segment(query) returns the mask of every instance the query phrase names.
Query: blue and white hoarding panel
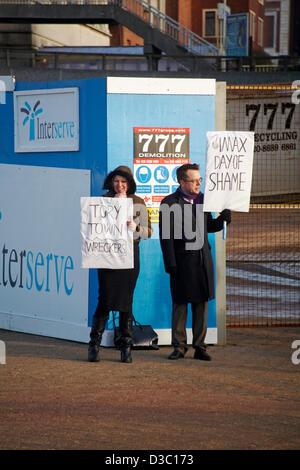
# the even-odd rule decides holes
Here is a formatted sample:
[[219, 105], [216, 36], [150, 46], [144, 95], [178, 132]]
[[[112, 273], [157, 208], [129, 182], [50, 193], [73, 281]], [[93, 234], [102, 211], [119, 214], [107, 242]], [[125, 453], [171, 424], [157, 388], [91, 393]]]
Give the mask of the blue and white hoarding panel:
[[15, 144], [15, 152], [46, 152], [75, 151], [79, 151], [79, 111], [78, 88], [64, 88], [62, 89], [30, 90], [14, 92], [14, 112]]
[[[179, 187], [175, 177], [176, 167], [187, 161], [199, 164], [203, 176], [205, 171], [206, 149], [206, 132], [215, 128], [215, 106], [216, 84], [215, 79], [196, 79], [121, 77], [107, 77], [107, 163], [109, 172], [122, 163], [133, 168], [138, 190], [138, 195], [142, 197], [147, 205], [152, 219], [153, 234], [150, 240], [142, 240], [140, 244], [140, 273], [134, 295], [133, 313], [137, 321], [143, 324], [151, 324], [159, 336], [159, 345], [171, 345], [171, 330], [172, 304], [169, 275], [165, 273], [158, 233], [158, 218], [159, 204], [162, 198]], [[208, 313], [208, 326], [206, 343], [217, 343], [216, 299], [209, 302]], [[189, 311], [187, 326], [188, 340], [191, 344], [191, 312]], [[209, 234], [213, 258], [215, 258], [215, 241], [214, 234]], [[107, 335], [108, 343], [113, 333]], [[112, 328], [112, 321], [107, 325]]]
[[81, 341], [87, 339], [88, 305], [88, 286], [89, 280], [88, 271], [81, 269], [80, 204], [80, 196], [90, 194], [90, 170], [83, 170], [0, 164], [0, 291], [0, 327], [25, 332]]
[[13, 76], [1, 76], [0, 74], [0, 105], [5, 104], [6, 104], [6, 92], [9, 92], [14, 91], [15, 85], [15, 80]]
[[[191, 162], [199, 163], [202, 175], [205, 169], [206, 147], [206, 132], [214, 130], [216, 82], [210, 79], [176, 79], [129, 77], [110, 77], [103, 79], [37, 83], [16, 83], [16, 92], [6, 91], [5, 104], [0, 106], [0, 119], [3, 141], [0, 150], [0, 328], [8, 329], [84, 342], [88, 342], [91, 322], [97, 304], [98, 286], [96, 269], [81, 269], [80, 197], [100, 197], [103, 193], [103, 182], [108, 172], [121, 164], [129, 166], [135, 173], [137, 186], [153, 214], [153, 238], [141, 241], [141, 268], [135, 292], [133, 309], [135, 317], [142, 324], [150, 324], [159, 333], [159, 344], [171, 344], [171, 300], [169, 278], [164, 269], [158, 234], [158, 225], [155, 221], [161, 197], [177, 187], [175, 176], [177, 161], [170, 155], [182, 141], [180, 149]], [[158, 148], [170, 142], [175, 147], [155, 163], [134, 161], [134, 128], [168, 130], [152, 137]], [[216, 300], [209, 301], [207, 343], [217, 343]], [[112, 325], [108, 321], [108, 328], [103, 338], [105, 345], [112, 344]], [[215, 257], [215, 234], [209, 234], [213, 257]], [[189, 312], [187, 325], [189, 338], [191, 334], [191, 316]], [[178, 129], [189, 130], [179, 137]], [[147, 143], [141, 138], [141, 146]], [[167, 163], [160, 161], [165, 156]]]

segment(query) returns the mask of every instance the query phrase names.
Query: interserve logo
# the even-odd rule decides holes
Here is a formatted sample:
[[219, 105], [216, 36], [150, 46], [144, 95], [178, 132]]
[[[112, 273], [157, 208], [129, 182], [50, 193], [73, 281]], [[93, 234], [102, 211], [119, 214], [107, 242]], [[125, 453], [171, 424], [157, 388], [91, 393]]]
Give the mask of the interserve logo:
[[21, 108], [21, 112], [25, 113], [27, 115], [26, 116], [23, 121], [23, 126], [25, 126], [29, 121], [29, 139], [30, 141], [34, 141], [36, 137], [35, 132], [35, 117], [43, 112], [43, 108], [39, 108], [40, 103], [39, 99], [34, 105], [32, 109], [30, 105], [26, 100], [25, 105], [26, 106]]
[[[26, 115], [22, 123], [23, 126], [29, 126], [29, 141], [33, 142], [34, 141], [61, 139], [61, 140], [68, 139], [74, 139], [76, 135], [76, 126], [74, 120], [63, 120], [59, 118], [57, 119], [58, 116], [53, 119], [53, 115], [49, 114], [48, 106], [46, 110], [40, 107], [41, 103], [38, 99], [32, 107], [27, 100], [20, 109], [21, 112], [26, 114]], [[42, 119], [38, 116], [42, 113], [44, 113]]]

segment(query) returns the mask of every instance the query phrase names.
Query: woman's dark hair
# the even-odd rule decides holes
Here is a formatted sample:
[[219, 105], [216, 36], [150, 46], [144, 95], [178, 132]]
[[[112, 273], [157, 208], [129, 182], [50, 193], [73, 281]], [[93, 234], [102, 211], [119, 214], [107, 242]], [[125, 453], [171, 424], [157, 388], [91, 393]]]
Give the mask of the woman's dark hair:
[[120, 166], [108, 174], [104, 182], [103, 189], [114, 192], [113, 181], [116, 176], [120, 176], [125, 177], [128, 183], [128, 187], [127, 194], [134, 194], [136, 190], [136, 185], [132, 172], [129, 167], [125, 166]]

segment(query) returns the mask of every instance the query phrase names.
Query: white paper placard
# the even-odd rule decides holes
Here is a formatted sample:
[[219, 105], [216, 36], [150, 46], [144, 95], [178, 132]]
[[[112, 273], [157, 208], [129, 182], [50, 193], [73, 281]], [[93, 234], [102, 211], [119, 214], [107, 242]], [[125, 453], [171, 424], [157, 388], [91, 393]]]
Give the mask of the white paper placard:
[[133, 220], [133, 203], [131, 198], [85, 197], [81, 197], [81, 204], [82, 267], [83, 268], [127, 269], [134, 268], [133, 253], [133, 232], [128, 229], [126, 222]]
[[207, 132], [207, 143], [206, 166], [205, 183], [204, 206], [204, 211], [212, 211], [220, 212], [224, 209], [230, 209], [235, 211], [248, 212], [249, 210], [252, 175], [254, 143], [254, 132], [232, 131], [217, 131], [213, 132]]

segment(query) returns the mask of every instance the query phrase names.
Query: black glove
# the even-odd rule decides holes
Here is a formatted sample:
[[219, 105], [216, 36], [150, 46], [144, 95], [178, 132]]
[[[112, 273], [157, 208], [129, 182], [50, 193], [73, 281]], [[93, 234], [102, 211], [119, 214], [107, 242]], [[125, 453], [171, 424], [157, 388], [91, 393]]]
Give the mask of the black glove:
[[227, 224], [230, 224], [231, 220], [231, 211], [227, 209], [224, 209], [220, 214], [220, 216], [222, 220], [227, 222]]
[[172, 276], [173, 274], [173, 276], [176, 275], [177, 271], [177, 270], [176, 266], [170, 266], [172, 267], [168, 267], [166, 270], [166, 272]]

